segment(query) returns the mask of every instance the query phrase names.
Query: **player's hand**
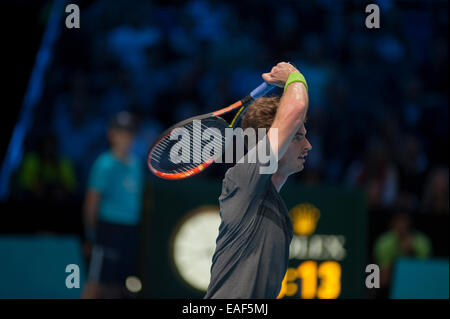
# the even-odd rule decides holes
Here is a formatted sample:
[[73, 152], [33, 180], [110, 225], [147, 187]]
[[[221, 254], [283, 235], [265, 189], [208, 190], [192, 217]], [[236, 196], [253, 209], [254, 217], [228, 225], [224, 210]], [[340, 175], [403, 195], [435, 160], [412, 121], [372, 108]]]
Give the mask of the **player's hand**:
[[279, 87], [284, 87], [285, 84], [288, 79], [290, 73], [294, 72], [298, 72], [298, 71], [292, 64], [284, 62], [281, 62], [272, 68], [271, 72], [262, 74], [262, 77], [265, 82]]

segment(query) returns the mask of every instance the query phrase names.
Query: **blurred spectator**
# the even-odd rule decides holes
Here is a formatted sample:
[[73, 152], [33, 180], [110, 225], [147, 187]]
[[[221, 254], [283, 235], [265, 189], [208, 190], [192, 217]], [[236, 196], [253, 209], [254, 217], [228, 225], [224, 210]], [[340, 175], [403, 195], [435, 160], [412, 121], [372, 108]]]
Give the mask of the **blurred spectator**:
[[424, 153], [421, 145], [418, 139], [414, 136], [410, 134], [406, 134], [403, 139], [400, 147], [397, 147], [397, 158], [399, 177], [399, 189], [408, 193], [414, 197], [417, 203], [423, 187], [427, 165], [427, 159]]
[[108, 138], [111, 146], [110, 150], [100, 155], [95, 162], [91, 170], [84, 206], [84, 217], [87, 241], [93, 245], [88, 277], [83, 294], [83, 298], [120, 298], [127, 297], [127, 291], [125, 285], [126, 278], [137, 273], [137, 255], [139, 239], [138, 227], [141, 219], [142, 198], [144, 182], [143, 168], [139, 159], [130, 152], [134, 137], [135, 125], [131, 115], [126, 112], [121, 112], [112, 119], [108, 131]]
[[43, 202], [60, 203], [70, 200], [76, 190], [77, 182], [74, 167], [69, 159], [59, 155], [57, 141], [54, 135], [46, 135], [38, 141], [38, 144], [35, 150], [25, 154], [18, 175], [19, 198], [26, 200], [39, 200]]
[[[449, 63], [448, 59], [449, 55], [448, 46], [448, 37], [437, 36], [433, 41], [430, 49], [430, 53], [427, 57], [427, 63], [423, 63], [423, 69], [422, 71], [424, 75], [423, 81], [425, 87], [429, 90], [433, 92], [442, 92], [440, 93], [448, 92], [449, 86], [449, 81], [448, 72], [442, 72], [442, 70], [448, 70]], [[448, 24], [448, 15], [446, 19]], [[439, 13], [444, 15], [444, 12]]]
[[447, 167], [439, 167], [430, 172], [428, 176], [426, 181], [422, 198], [421, 212], [429, 214], [449, 214], [449, 171]]
[[132, 103], [132, 99], [136, 99], [134, 96], [134, 92], [130, 86], [129, 80], [129, 76], [125, 70], [120, 69], [115, 72], [111, 72], [112, 74], [108, 77], [107, 86], [100, 98], [98, 103], [99, 115], [104, 118], [108, 118], [115, 114], [129, 109]]
[[374, 244], [374, 258], [375, 262], [380, 268], [380, 291], [378, 297], [386, 297], [389, 291], [392, 271], [395, 261], [400, 257], [405, 257], [428, 258], [431, 256], [431, 242], [426, 235], [414, 229], [411, 224], [411, 220], [408, 213], [400, 208], [390, 221], [390, 230], [380, 235], [376, 240]]
[[314, 105], [314, 108], [311, 108], [310, 112], [316, 112], [323, 109], [325, 100], [325, 98], [323, 93], [325, 89], [329, 84], [331, 74], [331, 69], [328, 63], [328, 59], [325, 59], [324, 50], [324, 45], [320, 36], [316, 34], [310, 34], [312, 35], [305, 36], [303, 46], [303, 55], [306, 59], [302, 61], [295, 62], [301, 72], [308, 75], [308, 83], [309, 87], [308, 92], [311, 105]]
[[374, 140], [369, 144], [364, 161], [363, 163], [356, 162], [350, 167], [347, 178], [350, 183], [363, 188], [366, 190], [368, 203], [371, 208], [375, 208], [386, 207], [394, 203], [398, 189], [398, 175], [397, 170], [390, 159], [388, 150], [385, 144], [379, 140]]
[[142, 116], [140, 113], [136, 112], [134, 113], [137, 120], [137, 128], [135, 134], [134, 142], [132, 148], [132, 153], [136, 155], [141, 161], [146, 162], [149, 150], [151, 146], [157, 138], [165, 128], [155, 119]]
[[411, 73], [404, 76], [403, 78], [404, 83], [402, 83], [403, 89], [403, 99], [401, 108], [403, 123], [405, 127], [411, 130], [415, 130], [418, 126], [419, 122], [423, 117], [422, 112], [423, 114], [424, 95], [422, 90], [423, 84], [421, 80], [417, 74]]
[[[183, 4], [157, 2], [97, 0], [86, 6], [83, 42], [74, 55], [74, 43], [67, 35], [56, 55], [68, 55], [58, 58], [56, 67], [72, 81], [68, 91], [56, 95], [53, 125], [57, 130], [61, 153], [73, 159], [81, 185], [85, 185], [90, 165], [104, 146], [105, 117], [123, 110], [139, 109], [141, 123], [146, 123], [139, 134], [134, 151], [143, 157], [153, 135], [186, 116], [210, 111], [244, 95], [260, 81], [260, 74], [275, 60], [294, 61], [310, 82], [311, 115], [318, 112], [325, 118], [323, 128], [313, 133], [319, 147], [310, 155], [317, 158], [309, 164], [315, 170], [311, 181], [338, 182], [347, 171], [352, 183], [366, 187], [373, 204], [388, 207], [395, 201], [397, 191], [405, 192], [419, 200], [424, 177], [428, 172], [428, 165], [440, 164], [448, 158], [440, 154], [448, 144], [448, 125], [445, 119], [448, 114], [448, 56], [447, 35], [448, 17], [440, 7], [449, 7], [443, 3], [424, 5], [420, 0], [416, 8], [404, 9], [409, 5], [392, 1], [380, 3], [385, 13], [383, 28], [376, 32], [360, 32], [366, 16], [359, 5], [323, 0], [280, 6], [267, 1], [234, 2], [190, 0]], [[366, 176], [374, 162], [365, 146], [377, 121], [383, 123], [381, 140], [389, 146], [384, 153], [397, 155], [399, 149], [402, 156], [397, 157], [398, 175], [390, 160], [385, 169], [379, 169], [378, 176], [356, 180], [356, 174]], [[407, 129], [418, 135], [414, 138], [401, 140]], [[406, 23], [416, 17], [422, 18], [420, 27]], [[83, 74], [72, 71], [77, 68], [85, 70]], [[202, 176], [212, 176], [213, 169]], [[416, 157], [410, 161], [406, 153]], [[416, 50], [425, 47], [430, 50]]]
[[58, 146], [62, 154], [72, 160], [78, 173], [80, 185], [84, 185], [87, 178], [89, 167], [101, 147], [100, 141], [104, 135], [105, 127], [105, 122], [104, 118], [96, 117], [96, 111], [95, 106], [88, 92], [88, 79], [85, 73], [76, 71], [70, 79], [69, 92], [61, 94], [55, 102], [54, 111], [51, 125], [58, 137]]

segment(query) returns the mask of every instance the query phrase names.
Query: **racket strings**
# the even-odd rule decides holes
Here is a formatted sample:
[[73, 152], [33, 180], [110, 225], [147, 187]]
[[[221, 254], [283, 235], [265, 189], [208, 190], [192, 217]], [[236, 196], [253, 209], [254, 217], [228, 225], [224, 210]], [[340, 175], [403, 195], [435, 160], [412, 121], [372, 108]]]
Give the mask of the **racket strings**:
[[[195, 131], [200, 136], [194, 136], [194, 122], [193, 121], [174, 129], [160, 140], [153, 148], [149, 155], [151, 164], [156, 170], [166, 173], [182, 173], [193, 169], [197, 167], [201, 164], [215, 157], [222, 155], [224, 148], [226, 139], [225, 134], [225, 128], [229, 127], [226, 122], [221, 119], [216, 117], [199, 120], [196, 124], [200, 122], [199, 130]], [[173, 155], [178, 155], [178, 159], [182, 161], [177, 163], [172, 160]], [[180, 130], [177, 134], [178, 138], [171, 139], [171, 137], [176, 130]], [[187, 151], [189, 155], [188, 161], [186, 161], [187, 157], [183, 157], [181, 153]], [[173, 153], [172, 148], [177, 144], [177, 150]], [[205, 148], [207, 145], [209, 149], [209, 154]], [[214, 150], [214, 154], [210, 153]]]

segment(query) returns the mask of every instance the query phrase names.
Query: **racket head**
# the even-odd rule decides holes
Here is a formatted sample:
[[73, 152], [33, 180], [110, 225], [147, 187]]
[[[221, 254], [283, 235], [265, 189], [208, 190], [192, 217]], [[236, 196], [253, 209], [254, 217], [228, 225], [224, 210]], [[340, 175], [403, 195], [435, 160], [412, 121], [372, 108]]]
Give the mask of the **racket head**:
[[[204, 115], [193, 117], [178, 123], [169, 128], [162, 133], [153, 144], [148, 153], [147, 158], [147, 165], [152, 173], [161, 178], [171, 180], [183, 179], [198, 174], [211, 165], [218, 158], [222, 155], [226, 148], [225, 139], [225, 129], [229, 127], [228, 123], [222, 118], [211, 113]], [[205, 155], [203, 151], [206, 144], [213, 145], [215, 153], [210, 156]], [[209, 133], [210, 140], [203, 140], [204, 133]], [[180, 149], [185, 154], [180, 155]], [[186, 150], [188, 150], [188, 158], [186, 155]], [[220, 146], [220, 152], [216, 152]], [[197, 143], [196, 147], [193, 143]], [[198, 136], [199, 131], [201, 135]]]

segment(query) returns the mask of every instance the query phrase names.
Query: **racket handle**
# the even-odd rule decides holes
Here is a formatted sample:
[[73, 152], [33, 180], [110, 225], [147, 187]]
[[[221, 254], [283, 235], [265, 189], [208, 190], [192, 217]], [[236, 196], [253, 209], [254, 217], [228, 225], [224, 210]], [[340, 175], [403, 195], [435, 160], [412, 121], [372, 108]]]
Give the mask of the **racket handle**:
[[269, 92], [274, 88], [274, 86], [266, 83], [267, 82], [264, 82], [260, 85], [250, 93], [251, 98], [254, 99], [258, 98], [263, 96]]

